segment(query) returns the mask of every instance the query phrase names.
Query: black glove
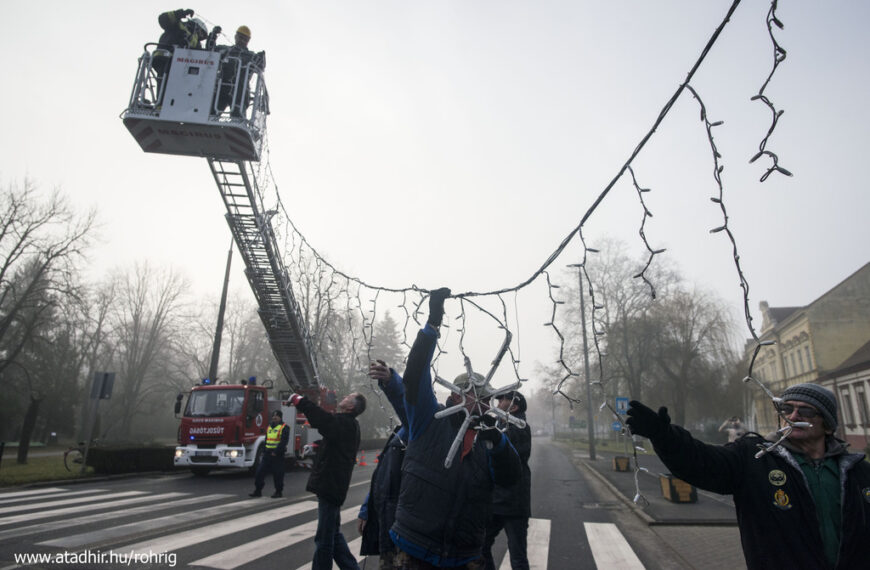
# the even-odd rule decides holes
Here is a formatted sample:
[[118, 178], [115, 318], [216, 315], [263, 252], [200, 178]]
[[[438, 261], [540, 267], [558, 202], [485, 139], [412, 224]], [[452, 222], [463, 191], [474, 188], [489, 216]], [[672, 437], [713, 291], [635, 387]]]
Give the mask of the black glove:
[[[479, 433], [479, 438], [484, 441], [490, 441], [494, 447], [500, 443], [502, 434], [498, 429], [481, 429]], [[488, 414], [481, 417], [481, 425], [487, 428], [494, 428], [496, 424], [496, 418]]]
[[444, 313], [444, 300], [450, 296], [451, 292], [449, 288], [443, 287], [430, 292], [429, 307], [429, 314], [427, 322], [437, 328], [441, 325]]
[[628, 418], [626, 422], [632, 434], [643, 436], [653, 440], [658, 438], [666, 433], [671, 421], [666, 407], [660, 407], [657, 413], [648, 407], [637, 401], [631, 401], [627, 412]]
[[183, 17], [190, 17], [194, 16], [195, 13], [194, 10], [190, 9], [186, 9], [185, 11], [184, 9]]

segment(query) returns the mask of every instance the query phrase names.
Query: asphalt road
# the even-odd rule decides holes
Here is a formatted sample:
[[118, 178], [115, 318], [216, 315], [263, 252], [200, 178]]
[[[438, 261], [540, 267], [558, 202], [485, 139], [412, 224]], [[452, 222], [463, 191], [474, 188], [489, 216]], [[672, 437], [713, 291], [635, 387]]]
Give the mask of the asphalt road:
[[[0, 569], [19, 567], [84, 569], [196, 567], [265, 569], [304, 569], [311, 559], [317, 504], [304, 490], [308, 472], [301, 469], [287, 472], [283, 499], [271, 499], [271, 482], [268, 478], [263, 498], [249, 499], [254, 482], [248, 473], [213, 473], [204, 478], [182, 473], [11, 489], [0, 491]], [[692, 564], [641, 518], [599, 477], [593, 475], [569, 453], [544, 438], [534, 438], [531, 463], [533, 479], [529, 552], [533, 567], [554, 569], [601, 568], [693, 568]], [[356, 467], [342, 517], [344, 534], [351, 543], [358, 538], [355, 514], [366, 493], [374, 464], [375, 452], [366, 452], [366, 465]], [[22, 554], [52, 556], [52, 563], [16, 560]], [[500, 536], [494, 552], [497, 563], [505, 558], [506, 543]], [[133, 552], [140, 557], [128, 567], [127, 562]], [[376, 560], [367, 560], [364, 567], [376, 568]]]

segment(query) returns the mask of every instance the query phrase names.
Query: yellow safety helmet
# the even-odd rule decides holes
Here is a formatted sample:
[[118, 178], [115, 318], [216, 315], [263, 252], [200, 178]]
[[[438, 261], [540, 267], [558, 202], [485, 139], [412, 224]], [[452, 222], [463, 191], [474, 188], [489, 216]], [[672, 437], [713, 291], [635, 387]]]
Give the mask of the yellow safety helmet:
[[249, 40], [251, 37], [251, 32], [249, 28], [245, 25], [241, 25], [237, 30], [236, 33], [244, 36], [248, 38]]

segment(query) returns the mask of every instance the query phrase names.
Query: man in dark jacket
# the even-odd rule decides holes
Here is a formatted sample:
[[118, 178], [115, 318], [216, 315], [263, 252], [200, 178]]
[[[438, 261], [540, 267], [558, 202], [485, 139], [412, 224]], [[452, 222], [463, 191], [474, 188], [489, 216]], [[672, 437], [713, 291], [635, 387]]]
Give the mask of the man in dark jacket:
[[[157, 75], [158, 83], [162, 82], [163, 77], [168, 74], [171, 67], [173, 48], [178, 47], [193, 49], [199, 49], [203, 40], [207, 39], [208, 33], [205, 25], [199, 18], [193, 18], [194, 13], [193, 9], [179, 9], [162, 13], [158, 16], [158, 23], [164, 31], [159, 38], [157, 47], [154, 51], [152, 58], [152, 67]], [[159, 92], [162, 94], [162, 87]]]
[[159, 14], [158, 23], [164, 31], [158, 40], [159, 48], [170, 48], [176, 46], [193, 49], [201, 47], [201, 42], [207, 38], [208, 34], [205, 24], [197, 18], [193, 18], [195, 12], [191, 9], [180, 9]]
[[[492, 557], [491, 548], [499, 532], [504, 528], [507, 538], [512, 570], [529, 570], [527, 554], [527, 535], [530, 512], [530, 497], [531, 475], [528, 463], [531, 450], [531, 430], [527, 423], [522, 429], [508, 422], [506, 434], [512, 445], [519, 455], [522, 469], [519, 480], [508, 486], [496, 485], [493, 494], [492, 516], [487, 526], [483, 554], [486, 570], [495, 570], [496, 566]], [[511, 392], [497, 396], [498, 407], [516, 417], [525, 421], [527, 405], [525, 397], [518, 391]]]
[[349, 549], [345, 538], [341, 531], [340, 508], [346, 497], [360, 442], [360, 428], [356, 417], [366, 409], [366, 399], [361, 393], [354, 392], [343, 399], [338, 405], [338, 412], [333, 415], [299, 394], [291, 395], [290, 403], [306, 416], [311, 426], [319, 431], [322, 437], [306, 489], [318, 496], [318, 525], [315, 537], [315, 550], [311, 570], [330, 570], [334, 560], [340, 569], [359, 569], [358, 564]]
[[[398, 504], [390, 536], [400, 551], [395, 556], [394, 568], [413, 570], [435, 567], [478, 568], [482, 566], [481, 552], [484, 540], [486, 523], [491, 511], [493, 484], [510, 485], [519, 477], [520, 467], [519, 457], [504, 435], [496, 429], [479, 429], [472, 425], [463, 435], [462, 444], [449, 466], [445, 468], [445, 461], [462, 424], [462, 414], [453, 414], [439, 419], [434, 417], [439, 408], [432, 388], [430, 367], [444, 311], [444, 302], [451, 292], [445, 288], [430, 292], [428, 323], [418, 334], [409, 354], [407, 366], [403, 378], [409, 432], [402, 472]], [[463, 393], [466, 409], [473, 416], [482, 416], [486, 407], [470, 389]], [[468, 383], [467, 375], [461, 375], [456, 381]]]
[[833, 436], [837, 426], [837, 403], [833, 392], [821, 386], [807, 383], [794, 385], [785, 390], [778, 405], [780, 416], [795, 425], [780, 446], [752, 432], [724, 446], [706, 444], [694, 439], [685, 429], [671, 424], [665, 407], [656, 412], [636, 401], [630, 403], [627, 423], [632, 433], [650, 438], [657, 454], [674, 475], [700, 488], [723, 494], [733, 494], [746, 564], [750, 569], [799, 568], [863, 568], [870, 559], [870, 468], [862, 453], [848, 453], [845, 444]]
[[260, 497], [265, 481], [266, 472], [272, 472], [275, 490], [271, 498], [278, 498], [282, 497], [286, 448], [289, 441], [289, 430], [283, 420], [283, 414], [279, 409], [272, 413], [263, 452], [255, 474], [255, 491], [248, 496], [255, 497]]

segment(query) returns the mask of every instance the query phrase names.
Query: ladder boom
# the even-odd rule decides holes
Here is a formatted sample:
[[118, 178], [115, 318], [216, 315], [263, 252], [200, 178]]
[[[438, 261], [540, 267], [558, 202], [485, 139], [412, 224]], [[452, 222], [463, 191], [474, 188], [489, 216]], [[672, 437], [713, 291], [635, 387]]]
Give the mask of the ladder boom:
[[249, 162], [208, 158], [208, 163], [227, 209], [226, 219], [246, 267], [245, 273], [257, 301], [259, 315], [265, 327], [272, 350], [291, 388], [298, 391], [308, 391], [319, 387], [319, 379], [310, 336], [305, 319], [292, 291], [289, 273], [283, 263], [271, 223], [271, 213], [263, 211], [257, 199], [258, 194], [257, 183]]

